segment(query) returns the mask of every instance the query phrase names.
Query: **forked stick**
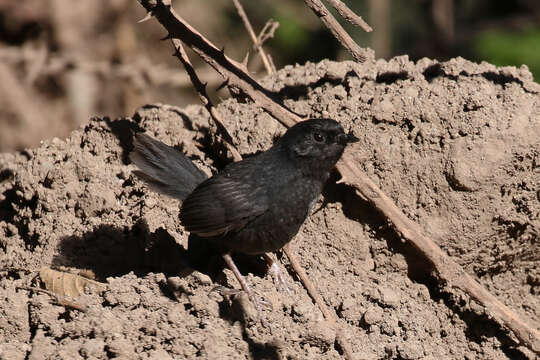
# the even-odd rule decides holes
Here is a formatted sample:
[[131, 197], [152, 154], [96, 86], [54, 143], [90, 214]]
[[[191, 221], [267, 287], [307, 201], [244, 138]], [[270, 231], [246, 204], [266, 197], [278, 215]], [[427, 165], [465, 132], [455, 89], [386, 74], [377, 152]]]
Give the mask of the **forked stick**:
[[[540, 355], [540, 332], [525, 322], [515, 313], [490, 293], [438, 247], [435, 242], [425, 236], [419, 226], [408, 218], [369, 178], [360, 168], [350, 153], [346, 152], [337, 166], [342, 176], [344, 182], [352, 186], [361, 197], [365, 199], [388, 219], [389, 224], [393, 227], [404, 240], [409, 242], [423, 254], [433, 268], [440, 284], [448, 290], [459, 289], [481, 304], [486, 310], [487, 315], [513, 332], [521, 344], [527, 347], [535, 353]], [[239, 88], [246, 94], [258, 105], [267, 111], [285, 126], [291, 126], [302, 119], [271, 98], [270, 93], [259, 84], [236, 62], [228, 58], [218, 49], [174, 12], [170, 5], [170, 0], [138, 0], [145, 9], [153, 14], [169, 33], [171, 37], [180, 39], [220, 73], [230, 84]]]
[[165, 29], [170, 33], [166, 37], [179, 39], [219, 73], [227, 80], [228, 86], [235, 87], [239, 89], [262, 107], [266, 111], [277, 119], [282, 119], [286, 126], [291, 126], [303, 119], [274, 99], [274, 94], [263, 87], [254, 79], [249, 74], [245, 66], [238, 62], [229, 58], [225, 55], [223, 50], [220, 50], [176, 13], [171, 6], [171, 0], [137, 0], [149, 13], [152, 16], [156, 17]]
[[276, 71], [272, 67], [270, 62], [267, 56], [262, 47], [262, 43], [260, 43], [256, 35], [244, 9], [239, 0], [232, 0], [236, 8], [238, 13], [242, 20], [246, 29], [254, 44], [254, 46], [257, 50], [262, 60], [267, 72], [267, 74], [271, 74]]

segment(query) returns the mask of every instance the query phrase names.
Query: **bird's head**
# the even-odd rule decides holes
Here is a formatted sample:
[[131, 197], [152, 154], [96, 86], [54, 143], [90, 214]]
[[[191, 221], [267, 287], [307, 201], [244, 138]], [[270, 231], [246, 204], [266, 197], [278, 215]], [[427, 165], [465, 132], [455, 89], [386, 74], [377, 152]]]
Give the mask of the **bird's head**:
[[316, 168], [321, 170], [328, 171], [333, 168], [341, 156], [347, 144], [358, 141], [358, 139], [351, 134], [346, 134], [343, 128], [337, 121], [330, 119], [310, 119], [299, 123], [290, 128], [283, 136], [280, 141], [280, 145], [286, 149], [290, 158], [294, 160]]

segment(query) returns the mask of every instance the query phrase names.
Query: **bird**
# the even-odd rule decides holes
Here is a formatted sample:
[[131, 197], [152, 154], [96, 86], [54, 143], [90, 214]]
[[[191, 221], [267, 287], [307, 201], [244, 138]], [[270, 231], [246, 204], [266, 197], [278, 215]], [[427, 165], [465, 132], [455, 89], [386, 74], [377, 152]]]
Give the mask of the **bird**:
[[352, 133], [346, 133], [341, 125], [335, 120], [326, 118], [316, 118], [302, 121], [289, 128], [268, 150], [229, 164], [210, 178], [186, 156], [176, 149], [141, 132], [134, 134], [134, 148], [129, 157], [139, 170], [133, 171], [150, 189], [181, 201], [179, 216], [180, 224], [198, 241], [206, 241], [221, 255], [256, 309], [262, 326], [269, 326], [262, 314], [261, 303], [249, 286], [233, 260], [231, 254], [262, 255], [267, 261], [276, 286], [281, 285], [287, 289], [285, 281], [278, 267], [268, 253], [278, 251], [295, 237], [316, 203], [331, 172], [342, 155], [347, 145], [358, 140]]

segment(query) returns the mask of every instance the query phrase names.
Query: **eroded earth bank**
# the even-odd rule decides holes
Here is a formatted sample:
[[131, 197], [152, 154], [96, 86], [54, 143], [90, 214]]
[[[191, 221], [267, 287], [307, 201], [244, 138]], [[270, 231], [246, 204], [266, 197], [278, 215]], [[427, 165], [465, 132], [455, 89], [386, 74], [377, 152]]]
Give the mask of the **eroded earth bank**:
[[[336, 337], [295, 276], [286, 276], [295, 294], [291, 297], [277, 291], [260, 258], [240, 259], [241, 267], [255, 291], [273, 306], [263, 312], [272, 324], [272, 334], [256, 326], [256, 314], [243, 295], [228, 295], [218, 287], [239, 288], [233, 275], [213, 258], [194, 260], [187, 251], [188, 237], [178, 222], [178, 202], [154, 194], [132, 175], [128, 158], [133, 130], [145, 130], [151, 135], [186, 152], [205, 171], [211, 172], [224, 166], [223, 151], [213, 142], [215, 131], [205, 110], [198, 105], [183, 109], [160, 105], [147, 105], [126, 119], [94, 119], [67, 139], [44, 141], [41, 147], [14, 154], [0, 154], [0, 359], [185, 359], [341, 359]], [[361, 140], [351, 150], [369, 176], [456, 261], [530, 324], [540, 324], [539, 214], [540, 210], [540, 88], [526, 68], [503, 68], [456, 59], [443, 63], [425, 59], [415, 63], [401, 56], [388, 62], [370, 60], [363, 64], [325, 62], [285, 68], [263, 82], [293, 110], [312, 117], [334, 117]], [[324, 196], [293, 242], [301, 261], [329, 306], [335, 310], [358, 359], [530, 359], [535, 355], [516, 344], [512, 334], [492, 321], [482, 308], [462, 294], [445, 292], [430, 276], [423, 261], [389, 229], [386, 221], [344, 185], [335, 185], [337, 174], [325, 189]], [[218, 107], [241, 153], [249, 154], [266, 148], [285, 129], [268, 115], [246, 100], [227, 99]], [[90, 291], [74, 300], [88, 311], [84, 312], [59, 305], [48, 295], [18, 288], [22, 286], [40, 286], [38, 272], [44, 266], [74, 271], [88, 269], [107, 285], [105, 292]], [[287, 259], [282, 256], [282, 265], [288, 269]]]

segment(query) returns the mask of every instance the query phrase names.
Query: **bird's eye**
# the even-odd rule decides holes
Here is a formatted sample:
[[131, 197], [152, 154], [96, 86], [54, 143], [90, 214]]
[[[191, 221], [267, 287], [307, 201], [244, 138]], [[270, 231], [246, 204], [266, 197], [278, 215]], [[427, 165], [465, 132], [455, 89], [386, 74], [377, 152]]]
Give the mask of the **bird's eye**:
[[323, 142], [324, 140], [324, 138], [322, 134], [316, 132], [316, 133], [313, 134], [313, 139], [314, 137], [315, 141], [319, 142]]

